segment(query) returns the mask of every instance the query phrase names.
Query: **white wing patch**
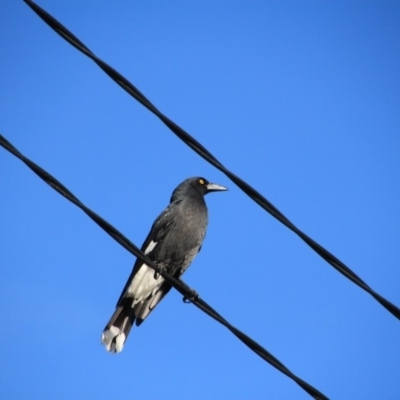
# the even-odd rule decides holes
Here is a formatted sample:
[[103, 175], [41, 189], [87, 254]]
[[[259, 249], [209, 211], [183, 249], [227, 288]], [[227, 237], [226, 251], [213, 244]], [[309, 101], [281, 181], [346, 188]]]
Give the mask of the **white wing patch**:
[[[134, 277], [128, 289], [128, 291], [134, 298], [133, 306], [140, 301], [146, 299], [152, 292], [154, 293], [161, 285], [164, 281], [163, 277], [158, 277], [158, 279], [154, 279], [155, 271], [150, 267], [145, 264], [143, 264], [137, 272]], [[154, 249], [157, 244], [158, 243], [154, 241], [150, 241], [143, 254], [147, 255]]]
[[130, 286], [129, 285], [128, 292], [134, 297], [134, 301], [133, 305], [137, 303], [142, 300], [146, 299], [151, 293], [155, 293], [157, 289], [161, 286], [164, 280], [160, 275], [156, 280], [154, 276], [156, 272], [150, 267], [145, 264], [143, 264], [135, 275]]
[[151, 241], [150, 241], [149, 245], [147, 247], [144, 252], [145, 255], [149, 254], [154, 248], [156, 246], [157, 242]]

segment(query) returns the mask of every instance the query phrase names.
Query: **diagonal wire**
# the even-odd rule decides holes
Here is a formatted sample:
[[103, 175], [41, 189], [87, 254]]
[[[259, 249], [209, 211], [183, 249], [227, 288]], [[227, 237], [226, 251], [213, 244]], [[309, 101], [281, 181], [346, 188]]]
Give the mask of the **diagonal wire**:
[[229, 330], [248, 347], [258, 355], [274, 367], [297, 383], [303, 389], [314, 398], [320, 400], [328, 400], [326, 396], [309, 384], [294, 374], [276, 358], [260, 345], [248, 336], [232, 325], [203, 300], [199, 297], [197, 293], [188, 286], [181, 280], [176, 279], [167, 274], [153, 262], [136, 246], [127, 238], [109, 223], [86, 206], [61, 183], [50, 174], [21, 153], [9, 142], [0, 133], [0, 145], [23, 162], [36, 174], [56, 191], [83, 211], [115, 240], [131, 253], [135, 255], [161, 275], [178, 291], [184, 296], [184, 299], [188, 299], [197, 307]]
[[271, 203], [261, 194], [251, 186], [224, 166], [202, 145], [194, 138], [158, 110], [137, 88], [118, 72], [91, 52], [81, 41], [53, 17], [40, 7], [30, 0], [24, 0], [26, 4], [56, 32], [77, 49], [94, 61], [104, 72], [127, 92], [145, 107], [154, 114], [174, 133], [186, 144], [207, 161], [222, 172], [253, 200], [274, 217], [300, 237], [309, 246], [339, 272], [368, 293], [384, 307], [397, 318], [400, 319], [400, 309], [395, 305], [376, 292], [346, 265], [331, 253], [299, 229]]

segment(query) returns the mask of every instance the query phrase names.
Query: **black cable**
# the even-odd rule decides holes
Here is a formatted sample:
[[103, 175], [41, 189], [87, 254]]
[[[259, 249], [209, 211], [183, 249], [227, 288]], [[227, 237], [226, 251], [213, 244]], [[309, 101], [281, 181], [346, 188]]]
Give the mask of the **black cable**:
[[104, 72], [127, 92], [161, 120], [174, 133], [186, 144], [207, 161], [222, 172], [238, 186], [244, 192], [265, 210], [295, 233], [307, 244], [333, 267], [342, 274], [354, 283], [363, 289], [378, 301], [384, 307], [397, 318], [400, 319], [400, 309], [392, 303], [376, 292], [369, 286], [347, 266], [331, 253], [300, 230], [271, 203], [255, 189], [225, 167], [203, 146], [194, 138], [158, 110], [137, 88], [118, 72], [95, 55], [75, 36], [53, 17], [40, 7], [30, 0], [24, 0], [28, 6], [56, 32], [72, 45], [94, 61]]
[[0, 145], [27, 165], [36, 174], [56, 191], [83, 211], [96, 223], [115, 240], [131, 253], [139, 258], [158, 273], [180, 293], [184, 296], [184, 299], [189, 299], [194, 305], [228, 329], [240, 340], [248, 347], [267, 362], [294, 381], [309, 394], [316, 399], [327, 400], [327, 397], [312, 386], [294, 374], [269, 352], [252, 339], [229, 323], [216, 311], [197, 295], [197, 293], [188, 286], [181, 280], [178, 280], [168, 275], [139, 250], [133, 243], [109, 223], [86, 206], [61, 183], [46, 171], [22, 154], [9, 142], [0, 134]]

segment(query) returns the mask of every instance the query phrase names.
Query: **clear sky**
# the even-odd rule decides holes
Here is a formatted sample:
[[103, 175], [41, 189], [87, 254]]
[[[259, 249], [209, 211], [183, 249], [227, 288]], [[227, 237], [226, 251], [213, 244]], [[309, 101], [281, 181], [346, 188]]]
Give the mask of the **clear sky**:
[[[167, 115], [194, 136], [230, 169], [253, 185], [300, 228], [342, 260], [378, 292], [400, 307], [400, 3], [396, 1], [182, 1], [58, 2], [42, 0], [38, 3], [62, 22], [93, 51], [128, 78]], [[98, 67], [53, 32], [22, 1], [2, 2], [0, 9], [0, 132], [27, 156], [54, 175], [80, 199], [140, 246], [156, 216], [164, 209], [174, 188], [185, 178], [199, 175], [230, 188], [229, 192], [208, 195], [209, 229], [201, 252], [183, 279], [220, 313], [270, 351], [292, 371], [333, 399], [400, 399], [400, 322], [371, 297], [337, 272], [291, 232], [254, 203], [231, 182], [182, 143], [160, 121], [117, 86]], [[133, 329], [121, 355], [109, 355], [100, 344], [100, 336], [132, 268], [134, 257], [103, 232], [86, 215], [45, 184], [21, 162], [0, 147], [0, 316], [1, 320], [0, 399], [305, 399], [310, 398], [301, 388], [250, 351], [229, 332], [172, 291], [143, 325]]]

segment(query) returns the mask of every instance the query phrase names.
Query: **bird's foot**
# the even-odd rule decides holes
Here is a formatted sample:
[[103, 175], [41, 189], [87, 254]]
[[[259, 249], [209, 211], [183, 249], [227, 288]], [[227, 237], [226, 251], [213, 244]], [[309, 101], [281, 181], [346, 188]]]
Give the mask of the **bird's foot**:
[[199, 294], [194, 290], [190, 289], [190, 294], [188, 296], [184, 296], [183, 298], [183, 302], [187, 304], [190, 303], [194, 303], [198, 300], [199, 296]]
[[[154, 279], [157, 280], [158, 280], [161, 275], [159, 272], [155, 271], [154, 272]], [[165, 268], [159, 268], [162, 270]]]

